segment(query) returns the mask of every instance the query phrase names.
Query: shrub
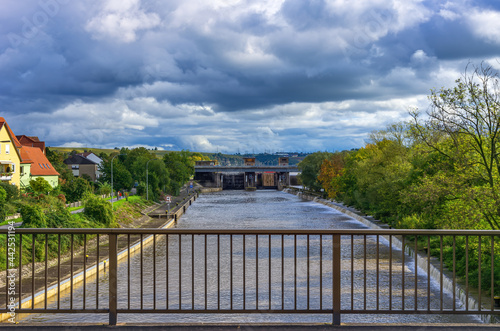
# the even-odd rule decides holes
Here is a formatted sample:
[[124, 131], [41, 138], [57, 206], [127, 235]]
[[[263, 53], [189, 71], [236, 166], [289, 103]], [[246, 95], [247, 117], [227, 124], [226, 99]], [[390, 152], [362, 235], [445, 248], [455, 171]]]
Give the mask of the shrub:
[[99, 197], [92, 194], [87, 194], [84, 198], [83, 204], [84, 208], [84, 215], [88, 218], [102, 226], [107, 227], [112, 227], [114, 224], [114, 216], [111, 208], [111, 204], [105, 200]]
[[23, 221], [22, 228], [47, 228], [47, 223], [45, 215], [40, 207], [36, 205], [26, 204], [21, 207], [21, 214]]
[[66, 199], [65, 195], [61, 193], [61, 194], [58, 195], [58, 199], [62, 201], [65, 205], [66, 201]]

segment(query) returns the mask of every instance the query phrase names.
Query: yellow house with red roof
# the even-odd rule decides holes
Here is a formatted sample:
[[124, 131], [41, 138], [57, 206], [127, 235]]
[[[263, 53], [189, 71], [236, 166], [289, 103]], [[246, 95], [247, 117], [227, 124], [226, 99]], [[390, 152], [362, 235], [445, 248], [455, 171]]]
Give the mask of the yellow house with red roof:
[[21, 159], [20, 150], [22, 146], [2, 116], [0, 118], [0, 181], [5, 182], [21, 187], [21, 167], [20, 169]]
[[39, 147], [23, 146], [13, 133], [9, 126], [3, 117], [0, 117], [0, 180], [17, 186], [21, 189], [29, 186], [29, 181], [39, 177], [41, 177], [48, 181], [52, 187], [58, 186], [58, 179], [59, 173], [55, 170]]

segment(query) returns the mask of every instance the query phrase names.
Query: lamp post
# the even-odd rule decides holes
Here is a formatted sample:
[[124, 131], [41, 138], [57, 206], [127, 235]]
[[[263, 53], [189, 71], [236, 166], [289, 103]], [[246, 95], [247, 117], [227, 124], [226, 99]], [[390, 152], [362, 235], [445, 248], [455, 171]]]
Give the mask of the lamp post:
[[113, 155], [111, 162], [111, 181], [112, 195], [111, 199], [112, 209], [113, 211], [113, 198], [114, 194], [113, 183], [113, 162], [114, 158], [121, 155], [126, 155], [124, 154], [118, 154], [114, 156]]
[[154, 160], [152, 159], [151, 159], [147, 161], [146, 166], [146, 172], [147, 186], [146, 188], [147, 192], [147, 201], [149, 201], [149, 191], [148, 176], [148, 165], [151, 160]]

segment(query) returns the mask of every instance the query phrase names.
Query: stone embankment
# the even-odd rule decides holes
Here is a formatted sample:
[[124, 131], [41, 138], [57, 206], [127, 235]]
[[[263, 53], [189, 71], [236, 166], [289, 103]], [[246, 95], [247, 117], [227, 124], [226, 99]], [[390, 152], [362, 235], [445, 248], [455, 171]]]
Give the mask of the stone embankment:
[[[296, 195], [306, 200], [314, 201], [335, 209], [351, 217], [372, 229], [390, 229], [391, 227], [382, 222], [344, 205], [330, 200], [324, 199], [317, 195], [311, 193], [305, 192], [300, 189], [291, 187], [288, 187], [283, 190], [284, 192]], [[452, 273], [447, 270], [443, 271], [443, 288], [450, 293], [455, 292], [456, 296], [465, 306], [466, 296], [466, 292], [463, 284], [453, 287]], [[434, 281], [439, 282], [440, 266], [439, 260], [431, 256], [430, 263], [430, 271], [431, 277]], [[427, 255], [422, 252], [417, 252], [418, 256], [417, 261], [418, 267], [427, 273], [428, 269]], [[486, 323], [500, 323], [500, 317], [489, 315], [481, 315], [481, 320]], [[468, 304], [470, 310], [478, 309], [478, 300], [469, 293]], [[406, 254], [415, 258], [415, 250], [406, 244], [405, 250]], [[402, 249], [402, 242], [393, 236], [392, 242], [395, 247]]]

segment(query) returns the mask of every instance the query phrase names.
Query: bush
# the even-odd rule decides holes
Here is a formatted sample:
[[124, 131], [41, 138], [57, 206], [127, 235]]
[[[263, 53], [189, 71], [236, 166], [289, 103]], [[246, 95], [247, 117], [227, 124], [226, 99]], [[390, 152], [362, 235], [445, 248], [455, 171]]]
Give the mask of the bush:
[[40, 207], [36, 205], [26, 204], [21, 207], [21, 214], [23, 221], [22, 228], [47, 228], [47, 223], [45, 215]]
[[12, 185], [5, 182], [0, 182], [0, 187], [4, 189], [5, 190], [7, 194], [6, 201], [10, 201], [19, 197], [19, 190], [17, 186], [16, 185]]
[[58, 195], [58, 199], [62, 201], [61, 202], [65, 204], [66, 203], [66, 199], [65, 195], [61, 193], [61, 194]]

